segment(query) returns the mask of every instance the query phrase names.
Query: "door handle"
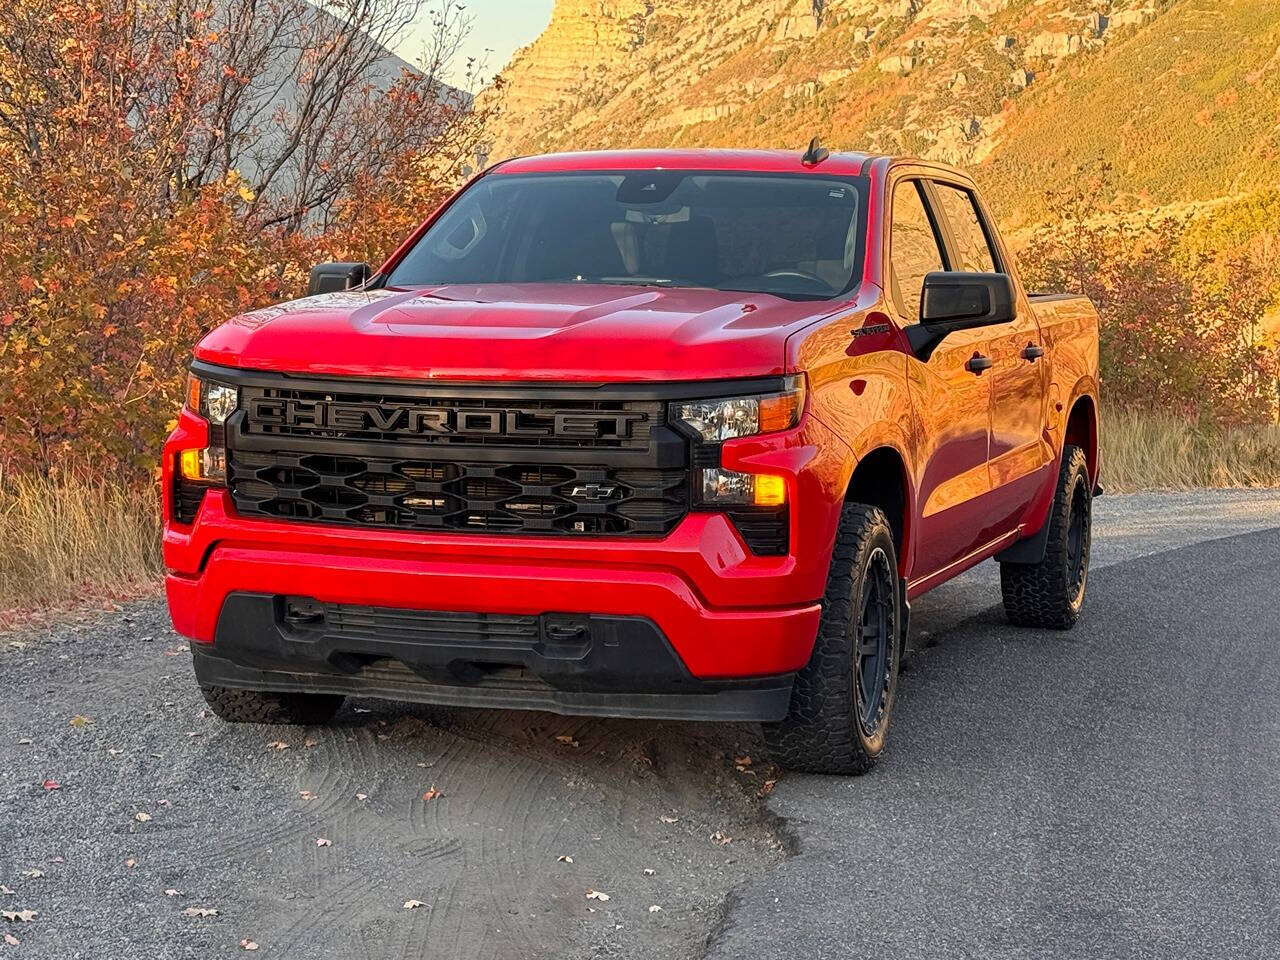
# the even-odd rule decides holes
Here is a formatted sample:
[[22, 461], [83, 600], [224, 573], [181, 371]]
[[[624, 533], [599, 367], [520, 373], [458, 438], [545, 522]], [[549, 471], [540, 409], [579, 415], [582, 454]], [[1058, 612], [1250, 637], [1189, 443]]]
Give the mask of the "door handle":
[[1036, 360], [1044, 355], [1045, 351], [1043, 346], [1032, 344], [1029, 343], [1025, 349], [1021, 352], [1021, 356], [1033, 364]]
[[965, 364], [965, 369], [976, 375], [981, 376], [984, 371], [992, 367], [994, 361], [989, 357], [976, 352]]

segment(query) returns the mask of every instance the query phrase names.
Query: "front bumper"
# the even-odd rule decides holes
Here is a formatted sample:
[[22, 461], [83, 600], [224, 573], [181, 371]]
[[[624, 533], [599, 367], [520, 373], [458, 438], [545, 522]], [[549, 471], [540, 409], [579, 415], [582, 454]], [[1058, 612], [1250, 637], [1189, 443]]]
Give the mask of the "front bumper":
[[234, 593], [224, 604], [214, 645], [193, 647], [196, 676], [201, 683], [261, 690], [360, 695], [455, 706], [536, 709], [565, 714], [733, 721], [771, 721], [785, 716], [790, 700], [792, 675], [735, 681], [705, 681], [692, 677], [654, 622], [641, 617], [466, 615], [320, 604], [264, 594]]

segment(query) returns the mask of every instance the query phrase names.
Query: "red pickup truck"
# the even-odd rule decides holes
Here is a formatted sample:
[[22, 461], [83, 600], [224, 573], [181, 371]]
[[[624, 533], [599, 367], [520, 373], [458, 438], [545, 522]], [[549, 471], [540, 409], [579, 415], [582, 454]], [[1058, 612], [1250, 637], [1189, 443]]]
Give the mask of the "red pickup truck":
[[565, 154], [509, 160], [486, 170], [451, 198], [375, 272], [362, 263], [317, 266], [308, 298], [230, 319], [196, 346], [186, 405], [163, 453], [167, 594], [175, 628], [192, 640], [196, 676], [215, 713], [230, 721], [317, 723], [329, 719], [346, 695], [614, 716], [762, 721], [777, 759], [795, 769], [860, 773], [880, 756], [892, 712], [911, 599], [989, 557], [1000, 561], [1005, 608], [1014, 624], [1068, 629], [1080, 614], [1088, 568], [1091, 502], [1099, 471], [1097, 316], [1087, 299], [1027, 293], [971, 179], [950, 167], [893, 157], [827, 153], [814, 145], [808, 152], [646, 151]]

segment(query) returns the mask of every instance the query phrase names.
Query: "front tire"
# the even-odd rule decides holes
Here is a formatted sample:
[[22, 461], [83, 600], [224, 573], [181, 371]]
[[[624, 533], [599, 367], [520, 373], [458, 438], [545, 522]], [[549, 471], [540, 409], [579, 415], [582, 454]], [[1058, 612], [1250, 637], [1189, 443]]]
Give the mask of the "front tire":
[[1063, 630], [1070, 629], [1078, 620], [1083, 604], [1088, 575], [1091, 538], [1092, 490], [1085, 453], [1079, 447], [1068, 446], [1064, 449], [1055, 499], [1047, 521], [1049, 527], [1044, 558], [1037, 564], [1001, 563], [1002, 598], [1008, 619], [1013, 625]]
[[319, 725], [327, 723], [337, 712], [346, 697], [339, 695], [255, 691], [208, 684], [199, 684], [202, 694], [216, 716], [225, 721], [235, 723], [254, 723], [280, 725]]
[[795, 771], [830, 774], [861, 774], [871, 769], [882, 754], [897, 687], [901, 646], [898, 640], [902, 613], [893, 533], [886, 517], [879, 508], [850, 503], [843, 508], [832, 558], [817, 638], [810, 661], [795, 678], [789, 714], [780, 722], [764, 726], [766, 741], [774, 757], [785, 767]]

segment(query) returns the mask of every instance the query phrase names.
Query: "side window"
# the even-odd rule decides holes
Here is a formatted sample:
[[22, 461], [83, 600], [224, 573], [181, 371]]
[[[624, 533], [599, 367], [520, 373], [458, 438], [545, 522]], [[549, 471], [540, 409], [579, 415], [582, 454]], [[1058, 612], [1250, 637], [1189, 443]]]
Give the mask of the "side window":
[[951, 269], [968, 272], [997, 272], [997, 263], [986, 234], [973, 196], [969, 191], [942, 183], [933, 182], [934, 191], [949, 226], [954, 243], [957, 262]]
[[935, 232], [924, 205], [919, 184], [913, 181], [899, 182], [894, 190], [890, 242], [892, 295], [904, 317], [913, 322], [918, 319], [924, 279], [928, 273], [946, 269]]

